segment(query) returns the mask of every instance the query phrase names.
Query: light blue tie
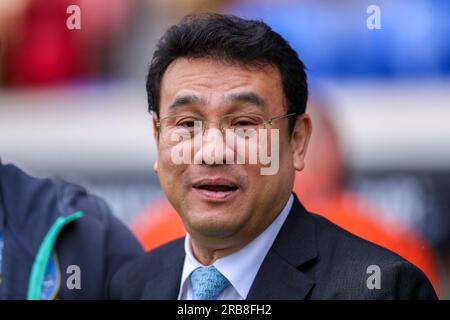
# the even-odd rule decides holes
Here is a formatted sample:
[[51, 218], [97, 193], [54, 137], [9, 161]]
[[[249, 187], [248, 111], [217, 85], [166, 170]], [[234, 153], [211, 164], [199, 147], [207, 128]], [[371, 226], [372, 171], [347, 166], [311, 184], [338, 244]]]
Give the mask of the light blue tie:
[[230, 283], [227, 278], [220, 273], [214, 266], [210, 266], [206, 267], [201, 267], [196, 269], [192, 272], [190, 277], [192, 289], [192, 300], [216, 300], [217, 298]]

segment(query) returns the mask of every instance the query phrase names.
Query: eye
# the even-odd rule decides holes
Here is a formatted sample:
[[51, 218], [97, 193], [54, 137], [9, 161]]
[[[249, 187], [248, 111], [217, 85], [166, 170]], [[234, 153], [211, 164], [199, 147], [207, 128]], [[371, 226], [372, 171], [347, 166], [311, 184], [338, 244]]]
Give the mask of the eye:
[[231, 123], [231, 126], [236, 127], [251, 127], [258, 126], [261, 122], [261, 120], [257, 118], [251, 117], [246, 117], [248, 116], [244, 117], [234, 118]]
[[188, 128], [194, 128], [196, 122], [201, 122], [201, 120], [193, 118], [184, 118], [182, 119], [181, 119], [176, 122], [176, 126], [178, 127], [190, 129]]

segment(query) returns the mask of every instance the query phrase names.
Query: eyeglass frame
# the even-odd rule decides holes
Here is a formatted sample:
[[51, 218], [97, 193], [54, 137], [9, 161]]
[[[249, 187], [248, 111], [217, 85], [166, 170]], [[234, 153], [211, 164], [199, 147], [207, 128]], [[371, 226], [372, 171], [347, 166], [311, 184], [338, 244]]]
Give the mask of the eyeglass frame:
[[[273, 121], [281, 119], [290, 117], [298, 114], [295, 112], [286, 114], [282, 115], [273, 117], [269, 119], [264, 119], [262, 116], [254, 114], [239, 114], [239, 116], [251, 115], [261, 117], [263, 120], [263, 124], [266, 125], [270, 125], [270, 127], [273, 123]], [[159, 120], [156, 121], [156, 127], [158, 130], [159, 133], [161, 129], [161, 121], [170, 118], [180, 117], [184, 115], [182, 115], [176, 116], [178, 115], [174, 115], [172, 116], [168, 116], [164, 117]], [[201, 120], [202, 121], [202, 125], [212, 123], [216, 123], [215, 121], [211, 121]], [[223, 133], [224, 131], [220, 122], [219, 123], [220, 127], [220, 131]], [[234, 114], [229, 114], [222, 116], [221, 119], [228, 116], [232, 116]], [[204, 134], [204, 131], [207, 126], [204, 126], [203, 131]]]

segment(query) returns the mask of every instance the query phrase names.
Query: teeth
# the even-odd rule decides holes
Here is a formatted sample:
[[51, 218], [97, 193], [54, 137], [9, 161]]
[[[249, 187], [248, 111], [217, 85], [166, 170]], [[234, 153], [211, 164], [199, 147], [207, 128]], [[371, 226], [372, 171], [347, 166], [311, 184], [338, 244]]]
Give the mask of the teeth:
[[203, 186], [199, 186], [196, 188], [205, 189], [211, 191], [232, 191], [236, 189], [236, 188], [232, 186], [216, 185], [201, 185]]

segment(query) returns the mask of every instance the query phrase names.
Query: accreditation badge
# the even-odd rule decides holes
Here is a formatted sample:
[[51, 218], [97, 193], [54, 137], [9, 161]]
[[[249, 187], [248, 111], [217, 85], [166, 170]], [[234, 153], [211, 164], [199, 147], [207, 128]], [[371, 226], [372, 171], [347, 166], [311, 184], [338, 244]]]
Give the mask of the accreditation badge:
[[54, 250], [48, 263], [44, 279], [42, 286], [41, 296], [41, 300], [53, 300], [56, 298], [59, 291], [60, 290], [61, 276], [60, 268], [56, 252]]

